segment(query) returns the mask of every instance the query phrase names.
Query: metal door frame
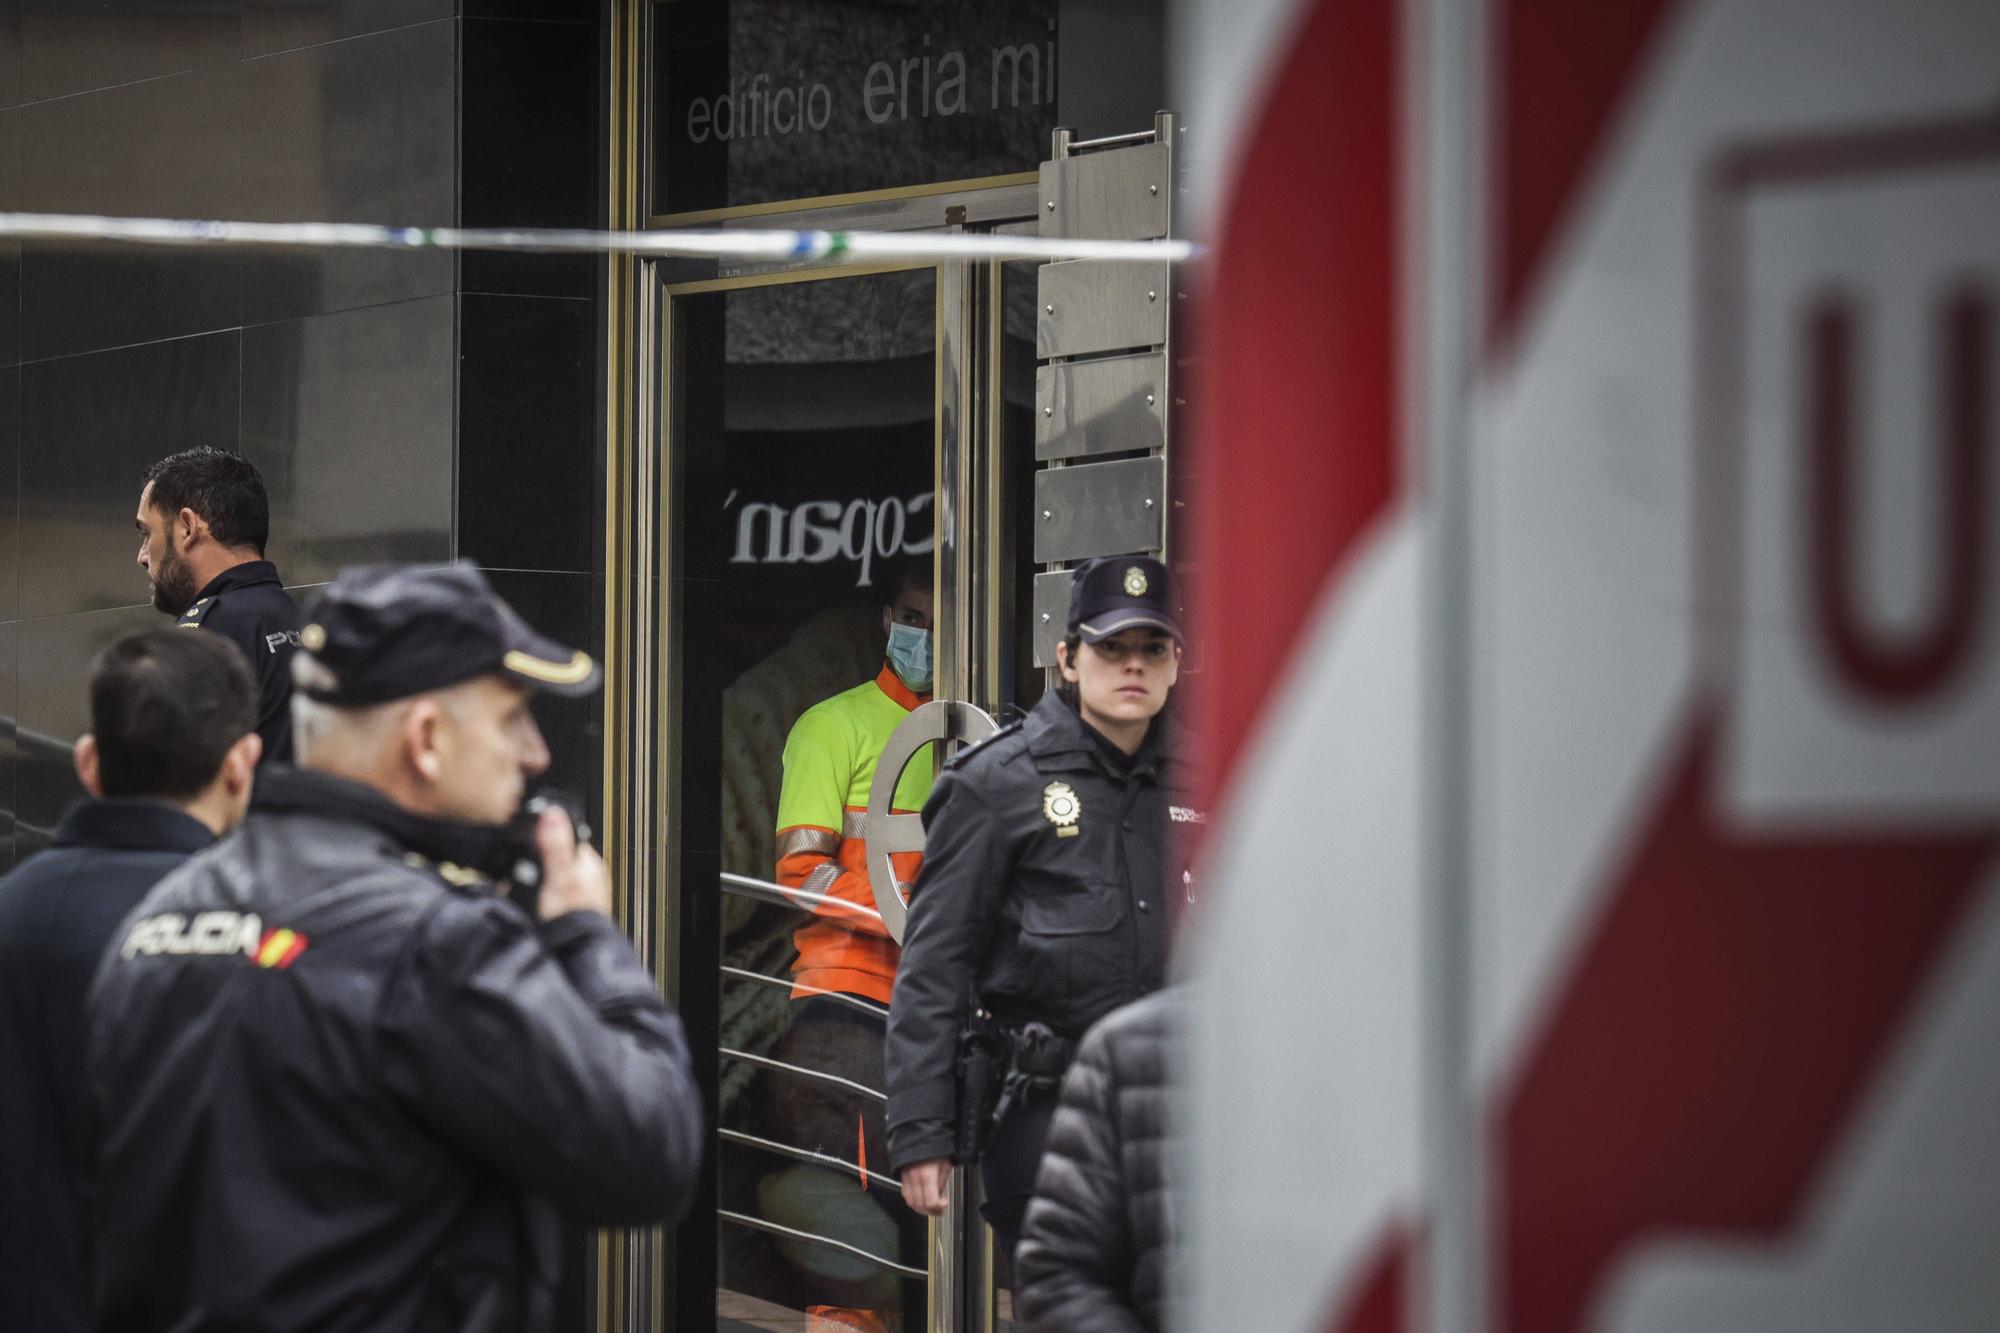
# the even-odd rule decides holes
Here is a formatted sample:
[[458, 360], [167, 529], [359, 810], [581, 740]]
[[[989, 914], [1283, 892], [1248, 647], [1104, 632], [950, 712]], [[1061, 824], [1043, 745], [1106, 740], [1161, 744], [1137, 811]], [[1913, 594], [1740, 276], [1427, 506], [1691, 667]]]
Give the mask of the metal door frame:
[[[672, 290], [665, 261], [619, 255], [604, 266], [604, 588], [603, 799], [599, 825], [621, 921], [666, 994], [678, 997], [682, 916], [671, 812], [680, 808], [681, 766], [664, 700], [678, 698], [684, 629], [672, 581], [678, 451], [670, 448]], [[980, 591], [1001, 589], [999, 450], [999, 266], [992, 264], [939, 283], [938, 601], [953, 609], [950, 626], [940, 628], [939, 689], [959, 698], [991, 697], [997, 692], [1003, 607], [969, 610]], [[1040, 190], [1032, 174], [920, 185], [672, 218], [651, 214], [650, 136], [653, 5], [649, 0], [610, 0], [606, 42], [605, 204], [608, 224], [629, 229], [680, 225], [865, 227], [886, 230], [1035, 225]], [[705, 1292], [707, 1319], [675, 1317], [674, 1310], [693, 1312], [668, 1282], [671, 1236], [656, 1229], [600, 1232], [592, 1244], [594, 1323], [601, 1333], [651, 1333], [714, 1325], [714, 1289]], [[932, 1230], [957, 1248], [942, 1282], [933, 1280], [931, 1328], [942, 1333], [991, 1333], [994, 1321], [990, 1234], [962, 1205], [966, 1181], [954, 1182], [952, 1210]], [[981, 374], [943, 375], [945, 364], [981, 367]], [[948, 450], [943, 432], [948, 406], [954, 434]], [[967, 1258], [977, 1266], [978, 1281], [967, 1281]], [[958, 360], [942, 356], [947, 336]], [[946, 513], [954, 540], [944, 541]]]
[[[984, 701], [998, 696], [1003, 638], [1013, 609], [999, 604], [1003, 558], [1008, 550], [1001, 472], [1000, 264], [766, 265], [721, 276], [671, 280], [688, 271], [685, 262], [646, 261], [637, 268], [622, 350], [629, 359], [630, 433], [613, 432], [607, 465], [605, 766], [604, 843], [620, 892], [620, 916], [671, 1001], [682, 996], [684, 915], [676, 818], [684, 781], [674, 718], [666, 702], [678, 697], [686, 632], [675, 582], [681, 456], [677, 318], [681, 298], [766, 286], [929, 269], [936, 273], [935, 477], [937, 697]], [[602, 1233], [596, 1247], [597, 1328], [671, 1331], [692, 1326], [691, 1295], [672, 1291], [673, 1240], [661, 1229]], [[937, 1333], [991, 1333], [995, 1321], [991, 1234], [969, 1206], [974, 1173], [955, 1171], [951, 1207], [931, 1226], [929, 1328]], [[974, 225], [1031, 221], [1037, 192], [1008, 179], [985, 188], [923, 196], [928, 217], [974, 218]], [[808, 207], [781, 215], [785, 225], [820, 225], [830, 210]]]

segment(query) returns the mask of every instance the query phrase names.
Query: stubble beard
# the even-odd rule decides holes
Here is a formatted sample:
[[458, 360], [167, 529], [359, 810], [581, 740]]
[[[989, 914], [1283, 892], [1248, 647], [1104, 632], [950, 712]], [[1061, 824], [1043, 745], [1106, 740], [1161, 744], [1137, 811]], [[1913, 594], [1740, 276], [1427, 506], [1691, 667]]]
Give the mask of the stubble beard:
[[177, 617], [184, 614], [193, 601], [198, 591], [193, 585], [191, 571], [179, 557], [170, 533], [166, 539], [166, 547], [156, 564], [156, 570], [151, 577], [153, 603], [158, 612]]

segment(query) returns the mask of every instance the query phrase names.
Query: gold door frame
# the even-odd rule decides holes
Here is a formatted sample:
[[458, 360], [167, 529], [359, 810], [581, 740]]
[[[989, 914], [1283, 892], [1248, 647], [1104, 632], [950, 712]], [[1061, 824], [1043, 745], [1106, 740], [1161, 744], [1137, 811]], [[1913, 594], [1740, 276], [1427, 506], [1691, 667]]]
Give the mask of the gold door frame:
[[[677, 696], [684, 632], [673, 581], [679, 451], [674, 434], [674, 303], [677, 297], [746, 287], [935, 267], [937, 272], [936, 415], [938, 682], [939, 696], [980, 701], [998, 698], [1002, 641], [1012, 610], [999, 604], [1006, 540], [1001, 475], [1000, 320], [1001, 265], [774, 266], [736, 276], [668, 285], [662, 261], [626, 255], [607, 258], [605, 312], [605, 661], [602, 842], [618, 897], [618, 916], [669, 998], [679, 995], [679, 849], [669, 814], [679, 807], [682, 778], [673, 727], [662, 702]], [[607, 50], [607, 217], [616, 229], [690, 226], [875, 227], [900, 231], [1033, 224], [1038, 210], [1035, 172], [935, 183], [676, 215], [652, 215], [649, 152], [652, 0], [613, 0]], [[991, 1235], [961, 1208], [969, 1182], [956, 1172], [952, 1210], [932, 1227], [931, 1329], [936, 1333], [991, 1333], [994, 1324]], [[595, 1325], [603, 1333], [667, 1329], [667, 1231], [659, 1228], [600, 1232], [595, 1249]]]
[[[649, 262], [634, 313], [643, 323], [631, 350], [644, 361], [632, 389], [650, 429], [611, 432], [607, 487], [607, 621], [604, 844], [621, 894], [621, 918], [669, 999], [679, 999], [682, 884], [676, 820], [683, 777], [676, 723], [666, 702], [676, 698], [686, 640], [675, 555], [681, 489], [681, 298], [763, 287], [924, 270], [935, 273], [934, 440], [938, 697], [986, 701], [997, 694], [1002, 636], [1012, 612], [999, 601], [1004, 516], [1000, 510], [999, 265], [856, 264], [792, 269], [668, 284]], [[986, 1333], [992, 1326], [991, 1242], [963, 1206], [972, 1181], [959, 1172], [950, 1209], [930, 1230], [930, 1328], [942, 1333]], [[600, 1330], [665, 1329], [667, 1235], [658, 1229], [604, 1234], [598, 1244], [597, 1326]]]
[[[782, 270], [661, 285], [660, 311], [661, 340], [655, 361], [660, 379], [659, 452], [665, 463], [659, 512], [669, 524], [678, 519], [679, 507], [668, 500], [688, 445], [682, 437], [684, 368], [680, 355], [686, 345], [679, 317], [679, 302], [685, 298], [896, 273], [931, 272], [934, 286], [933, 398], [933, 484], [940, 497], [934, 504], [934, 561], [947, 565], [949, 521], [942, 509], [944, 466], [966, 445], [950, 407], [957, 382], [971, 377], [954, 361], [966, 353], [952, 333], [962, 275], [937, 265], [902, 262]], [[661, 859], [658, 880], [665, 942], [681, 940], [680, 906], [687, 888], [681, 881], [678, 827], [663, 809]], [[669, 602], [662, 629], [660, 658], [669, 677], [686, 649], [685, 623], [680, 610], [672, 540], [663, 540], [658, 584]], [[662, 709], [657, 720], [660, 750], [677, 773], [681, 771], [674, 719]], [[931, 1292], [951, 1279], [950, 1255], [941, 1254], [934, 1225], [928, 1252]], [[951, 697], [944, 647], [948, 638], [939, 623], [936, 685], [941, 697]], [[669, 998], [678, 1000], [681, 985], [670, 962], [666, 978]]]

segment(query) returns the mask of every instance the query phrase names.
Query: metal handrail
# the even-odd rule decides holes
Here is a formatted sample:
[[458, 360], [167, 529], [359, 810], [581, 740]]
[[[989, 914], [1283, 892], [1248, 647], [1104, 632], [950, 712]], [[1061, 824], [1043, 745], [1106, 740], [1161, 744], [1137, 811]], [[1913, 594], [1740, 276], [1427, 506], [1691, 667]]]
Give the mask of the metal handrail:
[[719, 969], [725, 977], [750, 982], [791, 992], [795, 990], [803, 991], [816, 998], [824, 998], [836, 1001], [878, 1018], [886, 1019], [888, 1011], [886, 1007], [854, 995], [827, 989], [796, 980], [789, 981], [749, 970], [722, 964]]
[[899, 1263], [842, 1241], [818, 1234], [804, 1231], [718, 1207], [716, 1214], [718, 1218], [746, 1227], [823, 1245], [843, 1251], [871, 1263], [916, 1279], [925, 1279], [929, 1277], [928, 1271]]
[[727, 1128], [718, 1128], [717, 1134], [722, 1139], [823, 1166], [842, 1168], [846, 1172], [865, 1177], [892, 1190], [901, 1190], [900, 1181], [863, 1167], [860, 1163], [836, 1155], [798, 1147]]
[[1156, 140], [1157, 132], [1151, 129], [1104, 136], [1093, 139], [1072, 141], [1068, 146], [1071, 152], [1104, 148], [1126, 144], [1150, 143]]
[[718, 1054], [722, 1057], [741, 1061], [841, 1087], [886, 1103], [887, 1094], [845, 1078], [749, 1052], [723, 1046], [718, 1048]]
[[[860, 918], [881, 922], [880, 911], [843, 899], [724, 871], [719, 876], [721, 890], [785, 907], [825, 914], [848, 913]], [[832, 1237], [790, 1227], [718, 1207], [716, 1218], [754, 1229], [836, 1249], [886, 1269], [916, 1279], [927, 1279], [929, 1270], [907, 1266]], [[900, 1182], [835, 1155], [797, 1147], [718, 1126], [717, 1135], [722, 1139], [822, 1166], [849, 1171], [892, 1190], [900, 1190]], [[886, 1103], [887, 1094], [840, 1076], [730, 1047], [717, 1047], [720, 1056], [835, 1086]], [[745, 969], [724, 965], [719, 971], [728, 978], [826, 997], [874, 1016], [886, 1018], [887, 1008], [861, 998], [804, 983], [790, 982]]]
[[845, 912], [878, 922], [883, 920], [879, 911], [845, 899], [801, 889], [795, 889], [753, 877], [724, 872], [719, 877], [721, 888], [725, 891], [783, 906], [813, 911], [834, 908], [834, 914]]

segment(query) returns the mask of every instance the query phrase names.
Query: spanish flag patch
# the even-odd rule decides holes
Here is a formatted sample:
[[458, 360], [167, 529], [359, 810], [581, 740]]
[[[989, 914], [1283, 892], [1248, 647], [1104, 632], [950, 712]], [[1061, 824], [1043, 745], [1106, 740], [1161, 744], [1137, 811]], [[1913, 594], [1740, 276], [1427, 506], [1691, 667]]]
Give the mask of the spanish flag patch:
[[255, 960], [260, 967], [282, 969], [289, 967], [307, 947], [309, 941], [307, 936], [287, 928], [277, 928], [265, 933], [257, 948]]

